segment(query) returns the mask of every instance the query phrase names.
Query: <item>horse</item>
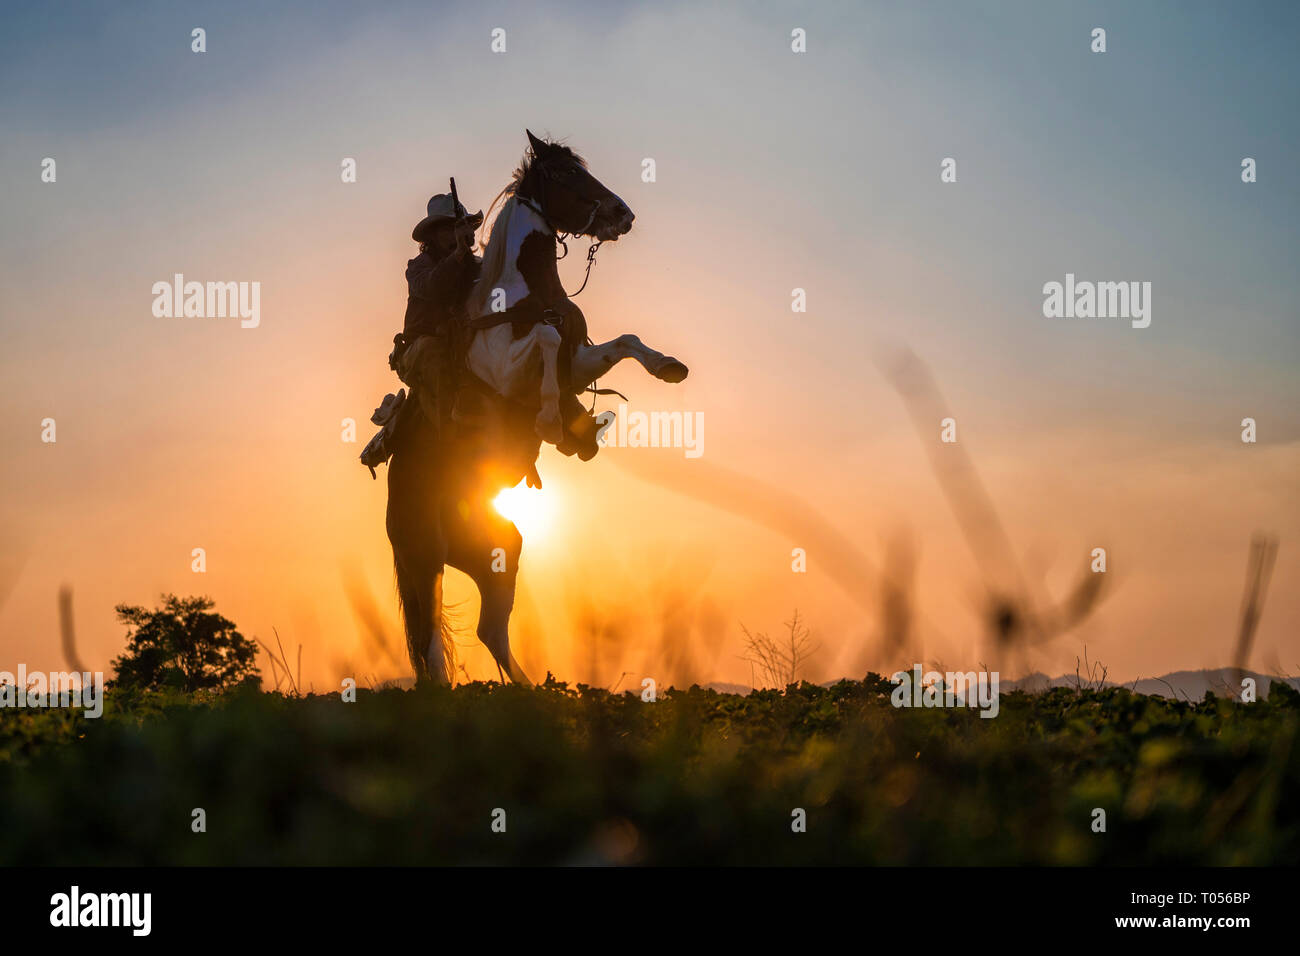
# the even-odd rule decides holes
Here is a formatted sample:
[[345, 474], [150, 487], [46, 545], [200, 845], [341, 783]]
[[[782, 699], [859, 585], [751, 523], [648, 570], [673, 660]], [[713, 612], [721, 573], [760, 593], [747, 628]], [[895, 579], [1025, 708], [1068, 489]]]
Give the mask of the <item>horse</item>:
[[468, 369], [499, 394], [514, 401], [541, 403], [534, 426], [540, 439], [561, 446], [566, 422], [560, 408], [562, 389], [569, 395], [579, 395], [624, 358], [634, 358], [652, 375], [671, 384], [683, 381], [689, 372], [684, 363], [644, 345], [636, 335], [624, 334], [601, 344], [588, 343], [585, 317], [566, 293], [560, 279], [556, 253], [564, 235], [595, 238], [588, 260], [590, 264], [599, 245], [630, 232], [635, 216], [627, 204], [592, 175], [581, 157], [564, 144], [542, 141], [526, 129], [529, 148], [510, 182], [494, 200], [492, 207], [504, 199], [485, 246], [481, 275], [469, 297], [467, 310], [474, 333], [467, 356]]
[[[491, 503], [500, 490], [536, 479], [535, 462], [543, 439], [558, 444], [564, 434], [559, 402], [562, 387], [571, 399], [624, 358], [634, 357], [654, 376], [677, 383], [687, 376], [687, 367], [627, 334], [597, 346], [586, 343], [585, 318], [566, 296], [555, 263], [560, 234], [591, 236], [598, 244], [628, 233], [634, 216], [625, 203], [588, 173], [585, 161], [565, 145], [540, 141], [526, 130], [530, 147], [514, 176], [492, 204], [504, 200], [485, 246], [481, 277], [469, 296], [468, 316], [489, 318], [473, 327], [466, 355], [467, 370], [493, 395], [472, 429], [430, 422], [414, 402], [389, 463], [386, 527], [393, 550], [399, 602], [410, 660], [419, 683], [450, 684], [454, 645], [444, 615], [443, 578], [448, 564], [471, 577], [482, 596], [477, 635], [497, 663], [501, 677], [524, 685], [532, 683], [511, 652], [508, 632], [523, 541], [518, 529]], [[561, 315], [570, 333], [568, 342], [551, 320]], [[525, 328], [518, 339], [511, 330]]]

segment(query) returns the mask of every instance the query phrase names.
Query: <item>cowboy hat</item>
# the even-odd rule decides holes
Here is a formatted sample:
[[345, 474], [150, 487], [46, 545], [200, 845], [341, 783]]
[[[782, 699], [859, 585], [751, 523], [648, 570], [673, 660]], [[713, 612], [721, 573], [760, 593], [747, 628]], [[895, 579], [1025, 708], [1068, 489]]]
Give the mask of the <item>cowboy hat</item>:
[[437, 194], [428, 201], [426, 217], [415, 226], [412, 232], [412, 238], [418, 242], [425, 242], [432, 234], [432, 230], [438, 225], [451, 222], [460, 217], [467, 217], [471, 226], [475, 228], [484, 220], [482, 211], [469, 215], [463, 204], [459, 204], [454, 212], [450, 194]]

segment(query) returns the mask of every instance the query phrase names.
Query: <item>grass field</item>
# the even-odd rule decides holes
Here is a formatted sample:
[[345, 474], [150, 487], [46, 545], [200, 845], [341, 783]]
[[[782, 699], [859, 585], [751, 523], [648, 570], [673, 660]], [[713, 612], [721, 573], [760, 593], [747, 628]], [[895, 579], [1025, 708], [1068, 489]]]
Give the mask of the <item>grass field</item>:
[[[894, 709], [887, 682], [871, 674], [866, 680], [734, 696], [696, 688], [663, 692], [658, 701], [553, 683], [535, 690], [475, 682], [452, 690], [359, 692], [357, 702], [242, 691], [206, 699], [110, 691], [102, 720], [85, 720], [79, 712], [6, 710], [0, 717], [0, 862], [7, 864], [539, 864], [543, 863], [874, 864], [1275, 864], [1300, 860], [1300, 695], [1280, 684], [1268, 701], [1246, 704], [1213, 699], [1194, 704], [1138, 695], [1119, 689], [1003, 694], [999, 717], [982, 720], [974, 711]], [[193, 809], [206, 811], [206, 833], [192, 832]], [[791, 832], [796, 807], [806, 811], [806, 833]], [[1106, 810], [1106, 832], [1093, 832], [1094, 807]], [[505, 833], [491, 827], [496, 809], [504, 810]]]

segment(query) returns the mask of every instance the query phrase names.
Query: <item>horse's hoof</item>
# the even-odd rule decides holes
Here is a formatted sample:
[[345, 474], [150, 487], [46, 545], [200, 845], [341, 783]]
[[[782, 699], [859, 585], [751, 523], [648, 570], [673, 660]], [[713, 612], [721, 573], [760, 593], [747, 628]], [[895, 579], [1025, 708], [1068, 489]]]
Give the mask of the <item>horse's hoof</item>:
[[684, 381], [688, 374], [688, 368], [682, 363], [675, 359], [668, 359], [655, 373], [656, 377], [666, 382], [675, 384]]
[[548, 416], [546, 413], [539, 413], [535, 421], [535, 433], [544, 441], [558, 446], [564, 440], [563, 422], [558, 414]]

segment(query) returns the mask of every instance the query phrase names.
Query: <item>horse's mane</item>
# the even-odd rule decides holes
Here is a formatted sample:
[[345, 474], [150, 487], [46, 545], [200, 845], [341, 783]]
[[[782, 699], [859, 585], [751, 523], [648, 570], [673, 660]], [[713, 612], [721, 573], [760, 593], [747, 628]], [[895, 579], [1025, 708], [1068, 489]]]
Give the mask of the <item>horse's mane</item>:
[[[525, 152], [510, 181], [492, 200], [480, 231], [480, 243], [484, 232], [489, 235], [484, 247], [480, 274], [467, 303], [467, 314], [472, 319], [486, 314], [486, 305], [492, 289], [504, 270], [506, 249], [508, 244], [508, 224], [517, 204], [516, 193], [528, 175], [537, 157], [531, 146]], [[563, 151], [570, 158], [586, 168], [586, 161], [569, 147], [560, 143], [548, 142], [547, 145]], [[499, 202], [501, 207], [494, 215]]]
[[467, 302], [466, 313], [471, 320], [487, 313], [486, 304], [492, 289], [504, 270], [506, 250], [508, 243], [508, 224], [516, 205], [513, 187], [508, 186], [499, 193], [489, 208], [489, 216], [503, 198], [500, 210], [492, 221], [489, 237], [484, 247], [480, 273]]

